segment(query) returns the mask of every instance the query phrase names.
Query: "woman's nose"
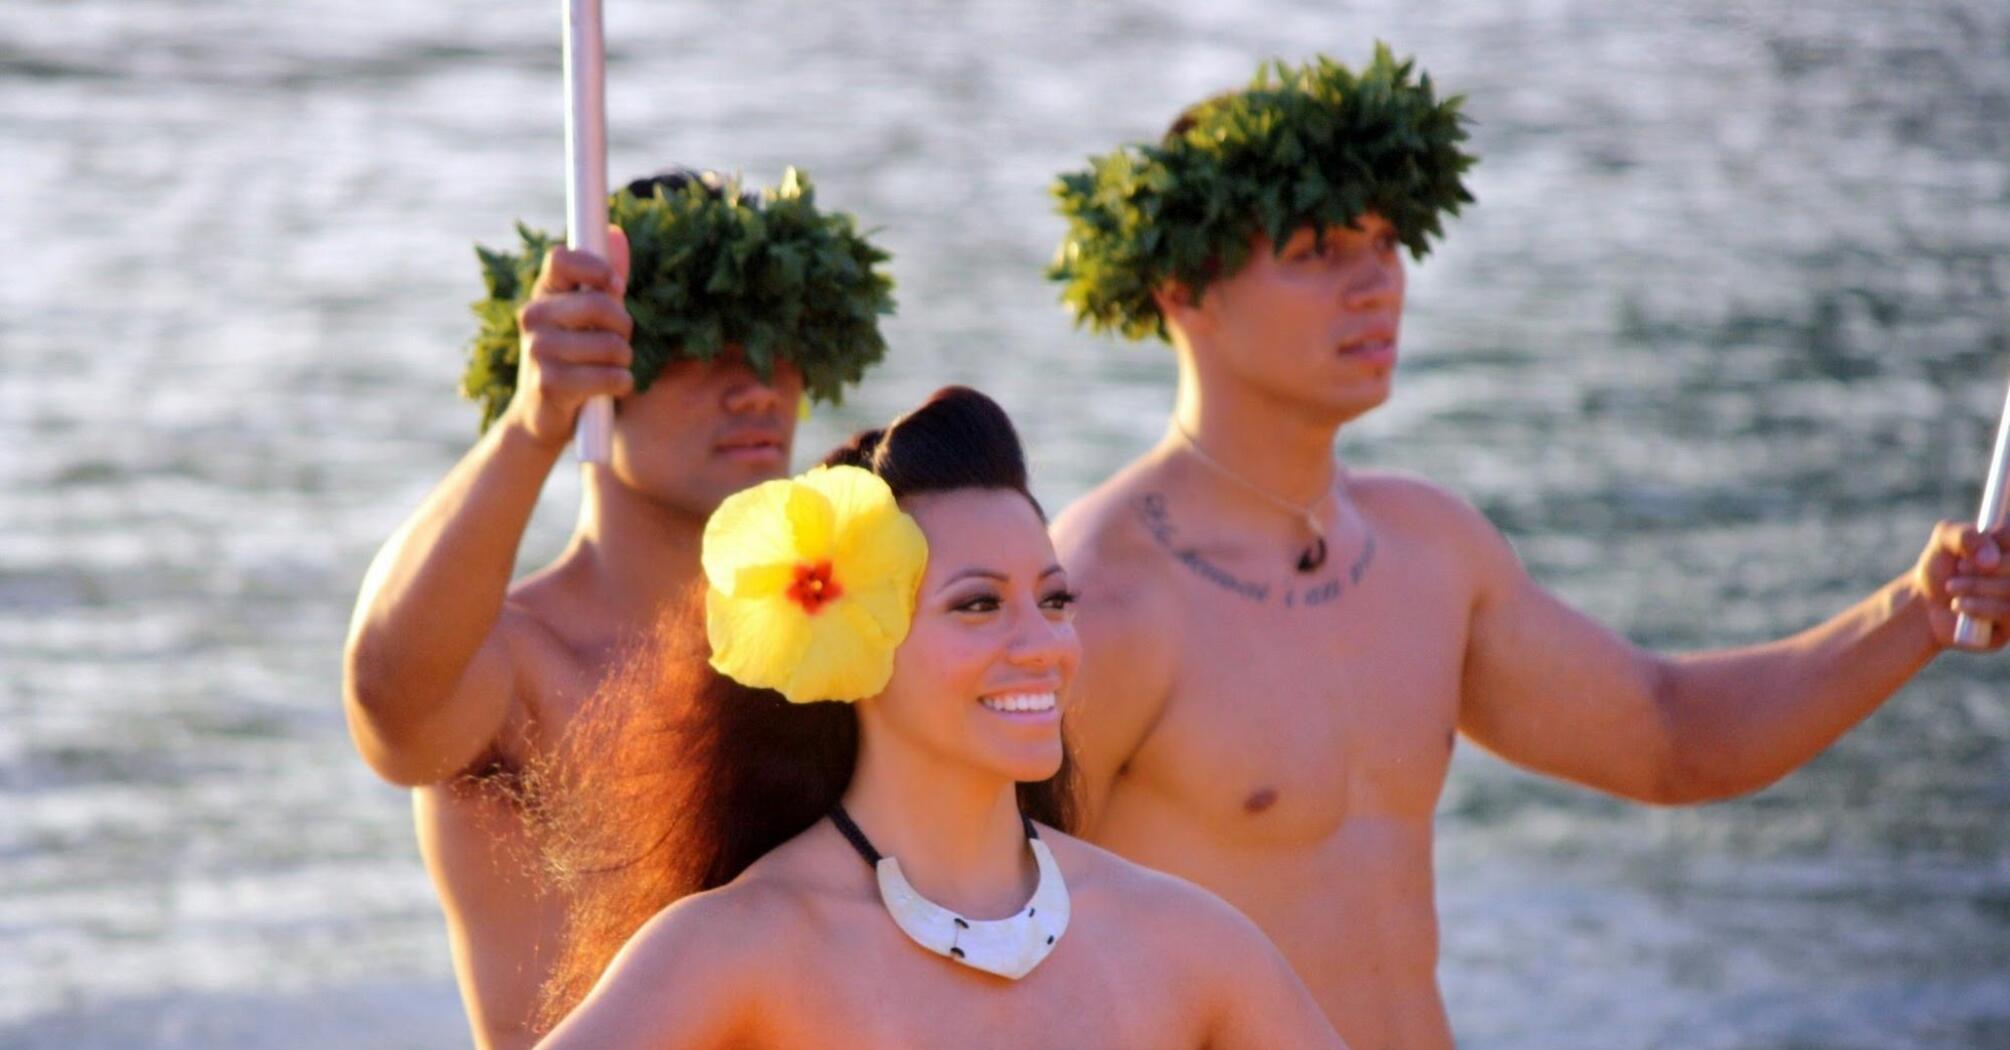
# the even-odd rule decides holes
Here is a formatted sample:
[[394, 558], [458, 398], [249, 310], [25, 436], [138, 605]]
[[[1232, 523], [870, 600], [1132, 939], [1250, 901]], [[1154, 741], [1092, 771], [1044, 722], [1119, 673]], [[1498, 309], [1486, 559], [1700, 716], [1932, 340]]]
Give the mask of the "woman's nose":
[[1059, 665], [1071, 651], [1079, 646], [1071, 629], [1064, 623], [1056, 623], [1039, 611], [1022, 618], [1007, 656], [1016, 665], [1031, 669], [1045, 670]]

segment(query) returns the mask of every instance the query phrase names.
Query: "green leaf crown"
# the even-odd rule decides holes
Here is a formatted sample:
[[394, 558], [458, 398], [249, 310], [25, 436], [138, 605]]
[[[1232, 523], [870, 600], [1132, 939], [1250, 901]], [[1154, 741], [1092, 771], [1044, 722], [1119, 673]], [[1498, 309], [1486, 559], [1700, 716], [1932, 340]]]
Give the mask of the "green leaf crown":
[[[833, 403], [886, 353], [877, 318], [893, 313], [892, 278], [876, 268], [890, 256], [856, 231], [851, 215], [818, 211], [810, 178], [790, 167], [779, 185], [756, 194], [744, 191], [738, 177], [725, 181], [709, 174], [642, 180], [610, 196], [609, 219], [628, 235], [631, 263], [624, 303], [634, 322], [632, 367], [637, 392], [645, 390], [670, 361], [681, 358], [709, 361], [737, 346], [756, 373], [769, 380], [777, 363], [788, 362], [800, 371], [810, 398]], [[488, 295], [471, 305], [481, 324], [469, 346], [461, 393], [482, 404], [482, 430], [498, 419], [514, 395], [520, 350], [519, 311], [528, 303], [546, 252], [564, 240], [518, 223], [520, 252], [475, 247]]]
[[1214, 280], [1233, 275], [1246, 262], [1254, 235], [1265, 233], [1279, 251], [1296, 229], [1351, 225], [1365, 211], [1387, 218], [1415, 258], [1421, 259], [1442, 231], [1441, 218], [1473, 200], [1461, 177], [1478, 159], [1458, 148], [1466, 137], [1461, 95], [1438, 101], [1428, 74], [1415, 76], [1414, 58], [1397, 61], [1386, 44], [1377, 44], [1373, 60], [1359, 75], [1322, 54], [1296, 69], [1279, 60], [1264, 64], [1247, 87], [1190, 109], [1158, 145], [1133, 144], [1091, 160], [1089, 169], [1061, 175], [1051, 189], [1068, 230], [1047, 276], [1063, 285], [1061, 297], [1079, 325], [1132, 338], [1169, 337], [1151, 291], [1170, 279], [1184, 284], [1197, 299]]

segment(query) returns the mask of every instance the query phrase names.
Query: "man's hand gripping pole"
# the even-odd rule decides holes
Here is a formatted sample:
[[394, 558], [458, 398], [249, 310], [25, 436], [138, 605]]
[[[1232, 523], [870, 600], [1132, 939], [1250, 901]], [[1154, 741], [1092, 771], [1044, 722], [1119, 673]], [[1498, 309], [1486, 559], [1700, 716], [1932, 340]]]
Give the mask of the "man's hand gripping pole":
[[[1992, 532], [2004, 524], [2006, 505], [2006, 473], [2010, 473], [2010, 395], [2006, 395], [2006, 401], [1997, 432], [1991, 462], [1978, 513], [1977, 528], [1984, 532]], [[1991, 642], [1991, 623], [1965, 614], [1958, 615], [1953, 638], [1954, 647], [1966, 650], [1980, 650], [1988, 648]]]

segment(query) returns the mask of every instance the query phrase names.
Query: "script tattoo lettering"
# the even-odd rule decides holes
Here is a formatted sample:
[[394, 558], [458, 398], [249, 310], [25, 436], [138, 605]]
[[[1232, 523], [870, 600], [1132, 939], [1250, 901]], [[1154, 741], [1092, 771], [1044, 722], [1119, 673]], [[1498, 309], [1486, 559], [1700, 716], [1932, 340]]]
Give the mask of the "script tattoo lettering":
[[1376, 537], [1372, 529], [1367, 532], [1363, 549], [1348, 569], [1350, 583], [1358, 586], [1372, 563], [1376, 552]]
[[1270, 604], [1274, 592], [1281, 594], [1284, 609], [1324, 607], [1333, 603], [1364, 578], [1376, 555], [1376, 540], [1372, 531], [1368, 533], [1363, 549], [1346, 570], [1344, 578], [1338, 575], [1300, 587], [1287, 586], [1275, 587], [1272, 583], [1247, 579], [1211, 561], [1194, 549], [1179, 544], [1177, 527], [1172, 519], [1167, 499], [1162, 493], [1146, 493], [1139, 504], [1139, 520], [1156, 544], [1201, 579], [1242, 599], [1260, 604]]
[[1142, 500], [1141, 519], [1147, 531], [1158, 544], [1182, 564], [1206, 581], [1245, 599], [1267, 604], [1271, 589], [1270, 584], [1247, 580], [1208, 560], [1196, 550], [1179, 546], [1176, 541], [1176, 528], [1170, 518], [1165, 497], [1159, 493], [1147, 493]]

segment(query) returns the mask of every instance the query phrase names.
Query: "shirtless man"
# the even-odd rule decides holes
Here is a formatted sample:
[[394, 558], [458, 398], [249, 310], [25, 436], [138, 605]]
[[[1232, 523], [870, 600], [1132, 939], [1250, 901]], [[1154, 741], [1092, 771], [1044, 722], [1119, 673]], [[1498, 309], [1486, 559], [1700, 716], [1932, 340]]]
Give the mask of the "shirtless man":
[[1092, 807], [1088, 838], [1136, 861], [1195, 881], [1238, 907], [1273, 938], [1355, 1050], [1443, 1050], [1452, 1040], [1435, 978], [1438, 943], [1432, 868], [1433, 819], [1457, 733], [1515, 764], [1628, 799], [1665, 806], [1725, 799], [1770, 785], [1825, 749], [1950, 644], [1956, 608], [1990, 619], [1999, 647], [2010, 623], [2010, 581], [1998, 552], [2010, 537], [1942, 522], [1912, 568], [1826, 623], [1785, 639], [1742, 649], [1668, 656], [1643, 651], [1560, 602], [1530, 579], [1499, 531], [1458, 497], [1415, 477], [1350, 469], [1332, 458], [1336, 431], [1389, 398], [1404, 291], [1403, 231], [1372, 209], [1351, 224], [1315, 230], [1291, 223], [1281, 249], [1258, 231], [1240, 268], [1224, 266], [1201, 286], [1151, 274], [1151, 298], [1179, 359], [1178, 393], [1166, 439], [1062, 514], [1054, 528], [1063, 563], [1083, 590], [1077, 622], [1085, 653], [1070, 712]]
[[[379, 551], [361, 589], [345, 653], [345, 707], [353, 741], [366, 762], [385, 779], [411, 789], [420, 848], [443, 903], [460, 988], [478, 1046], [514, 1049], [535, 1041], [529, 1022], [562, 918], [563, 899], [540, 884], [513, 778], [557, 742], [573, 713], [613, 668], [623, 648], [698, 576], [702, 525], [725, 495], [786, 473], [804, 381], [800, 369], [782, 360], [766, 380], [734, 353], [712, 361], [673, 359], [639, 395], [630, 368], [632, 323], [624, 304], [629, 242], [617, 226], [610, 230], [609, 260], [557, 247], [545, 258], [533, 297], [520, 316], [522, 361], [514, 396], [497, 421]], [[549, 565], [512, 585], [513, 560], [545, 479], [564, 454], [582, 404], [596, 394], [618, 398], [609, 464], [585, 469], [582, 510], [568, 547]]]

